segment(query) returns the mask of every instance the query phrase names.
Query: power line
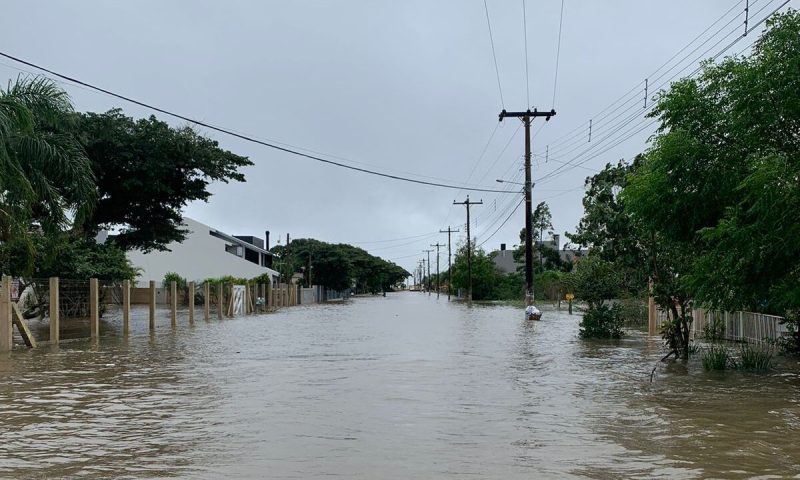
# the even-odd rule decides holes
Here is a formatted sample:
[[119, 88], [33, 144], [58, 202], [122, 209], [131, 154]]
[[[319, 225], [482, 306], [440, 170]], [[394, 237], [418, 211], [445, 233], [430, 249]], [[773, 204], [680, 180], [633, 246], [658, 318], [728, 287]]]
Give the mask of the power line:
[[[659, 119], [655, 119], [640, 128], [627, 135], [625, 133], [631, 132], [632, 128], [623, 133], [624, 137], [616, 141], [616, 142], [600, 151], [584, 159], [577, 164], [567, 164], [574, 168], [585, 163], [594, 158], [608, 151], [641, 132], [657, 123]], [[775, 9], [768, 15], [763, 18], [749, 29], [748, 33], [763, 23], [776, 12], [791, 1], [785, 0], [782, 4]], [[746, 35], [741, 35], [712, 57], [711, 60], [716, 60]], [[538, 180], [541, 182], [547, 180], [564, 173], [570, 169], [567, 169], [559, 172], [558, 169], [550, 173]], [[690, 77], [702, 70], [702, 66], [698, 66], [689, 76]], [[744, 51], [759, 40], [755, 40], [740, 51]], [[592, 149], [591, 148], [572, 159], [575, 160], [585, 153]], [[755, 13], [759, 13], [762, 9]], [[721, 40], [718, 44], [728, 36]]]
[[[688, 48], [705, 35], [709, 31], [746, 0], [740, 0], [719, 17], [708, 27], [695, 37], [665, 62], [646, 77], [652, 79], [662, 69], [672, 62], [676, 58]], [[613, 113], [613, 111], [605, 113], [619, 102], [629, 97], [632, 93], [637, 92], [644, 81], [642, 80], [635, 85], [629, 90], [606, 107], [598, 112], [592, 117], [599, 123]], [[578, 125], [574, 129], [559, 137], [549, 144], [551, 147], [562, 144], [567, 139], [574, 137], [575, 132], [582, 132], [583, 125]], [[707, 43], [723, 29], [735, 20], [741, 14], [737, 14], [732, 21], [725, 25], [702, 44]], [[679, 64], [689, 56], [692, 52], [677, 63]]]
[[0, 56], [4, 57], [63, 79], [142, 107], [180, 119], [195, 125], [200, 126], [243, 140], [294, 155], [351, 170], [400, 181], [444, 188], [482, 192], [501, 193], [502, 190], [463, 186], [420, 180], [349, 165], [317, 156], [301, 152], [297, 150], [280, 146], [274, 143], [267, 142], [220, 127], [143, 102], [131, 98], [71, 77], [0, 51]]
[[438, 233], [439, 232], [428, 232], [426, 233], [412, 236], [396, 238], [392, 239], [380, 240], [366, 241], [350, 242], [356, 245], [361, 244], [384, 243], [407, 240], [411, 239], [429, 237]]
[[559, 63], [560, 59], [561, 39], [563, 20], [564, 4], [564, 0], [562, 0], [561, 5], [559, 28], [556, 60], [554, 80], [553, 95], [552, 104], [551, 108], [554, 109], [556, 96], [556, 92], [558, 76]]
[[531, 104], [530, 97], [529, 76], [528, 55], [527, 27], [527, 17], [526, 13], [525, 0], [522, 0], [523, 16], [524, 38], [525, 65], [526, 79], [526, 96], [527, 104], [530, 108]]
[[484, 0], [484, 4], [491, 46], [493, 56], [497, 79], [498, 88], [501, 102], [501, 105], [504, 109], [504, 102], [500, 78], [498, 65], [494, 43], [489, 14], [487, 2], [488, 1]]
[[[621, 128], [623, 128], [640, 116], [639, 111], [637, 111], [611, 127], [615, 133], [619, 133], [617, 137], [618, 141], [605, 149], [590, 156], [575, 165], [581, 165], [616, 146], [647, 128], [657, 122], [657, 119], [651, 122], [627, 136], [625, 134], [631, 130], [620, 133]], [[567, 167], [573, 166], [572, 162], [589, 152], [597, 146], [614, 135], [614, 133], [612, 133], [574, 157], [571, 160], [539, 179], [541, 181], [554, 177], [571, 169]], [[756, 28], [787, 4], [791, 0], [786, 0], [756, 23], [747, 31], [749, 32]], [[742, 39], [745, 35], [737, 35], [737, 37], [713, 56], [712, 61], [717, 59]], [[735, 29], [723, 37], [708, 49], [701, 54], [699, 58], [705, 57], [708, 52], [712, 50], [736, 32]], [[690, 78], [702, 70], [702, 64], [694, 69], [688, 76]], [[668, 83], [682, 72], [682, 70], [677, 72], [669, 79], [662, 83], [660, 87]], [[754, 14], [756, 15], [767, 8], [772, 2], [771, 0]], [[653, 106], [649, 109], [651, 110], [656, 107]], [[698, 49], [696, 48], [692, 53]]]
[[480, 247], [486, 243], [496, 234], [497, 234], [508, 221], [517, 211], [522, 204], [523, 204], [525, 200], [524, 198], [519, 201], [514, 209], [497, 229], [480, 244], [477, 246]]

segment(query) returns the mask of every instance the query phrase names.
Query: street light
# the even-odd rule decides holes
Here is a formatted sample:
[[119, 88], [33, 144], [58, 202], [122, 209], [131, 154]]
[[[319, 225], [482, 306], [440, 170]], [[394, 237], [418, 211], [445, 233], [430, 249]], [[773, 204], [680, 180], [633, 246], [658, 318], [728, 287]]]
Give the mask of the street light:
[[[507, 183], [519, 185], [524, 187], [526, 185], [523, 183], [500, 179], [496, 179], [496, 182], [501, 183]], [[531, 191], [535, 185], [535, 182], [531, 182]]]

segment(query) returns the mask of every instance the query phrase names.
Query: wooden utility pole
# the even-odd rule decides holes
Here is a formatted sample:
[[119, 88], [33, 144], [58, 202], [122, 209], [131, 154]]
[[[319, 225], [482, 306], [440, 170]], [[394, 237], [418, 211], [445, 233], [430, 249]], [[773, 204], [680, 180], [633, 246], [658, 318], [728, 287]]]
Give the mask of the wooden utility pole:
[[427, 255], [427, 289], [429, 296], [430, 294], [431, 285], [430, 272], [430, 253], [434, 250], [430, 249], [423, 250], [423, 252], [428, 254]]
[[538, 112], [535, 108], [532, 112], [529, 108], [526, 112], [507, 112], [504, 108], [499, 115], [499, 121], [501, 121], [506, 117], [521, 117], [525, 127], [525, 185], [524, 189], [525, 199], [525, 224], [526, 228], [525, 249], [525, 269], [526, 291], [526, 305], [532, 305], [534, 300], [533, 283], [532, 248], [532, 208], [531, 147], [531, 143], [530, 128], [533, 117], [545, 117], [546, 122], [557, 113], [553, 110], [547, 112]]
[[472, 299], [472, 281], [471, 258], [471, 248], [470, 225], [470, 205], [481, 205], [483, 204], [482, 200], [475, 202], [471, 202], [468, 195], [464, 202], [459, 202], [453, 201], [453, 205], [458, 204], [466, 206], [467, 220], [466, 225], [467, 245], [468, 277], [468, 286], [467, 299], [470, 303]]
[[439, 248], [445, 246], [444, 244], [439, 244], [437, 241], [437, 244], [433, 244], [430, 246], [436, 247], [436, 257], [437, 263], [436, 261], [437, 267], [436, 265], [437, 281], [437, 298], [439, 297], [440, 293], [440, 280], [439, 257]]
[[452, 259], [451, 250], [451, 233], [456, 233], [460, 230], [452, 230], [449, 225], [447, 230], [440, 230], [440, 233], [448, 233], [448, 302], [450, 298], [452, 286], [452, 270], [451, 257]]

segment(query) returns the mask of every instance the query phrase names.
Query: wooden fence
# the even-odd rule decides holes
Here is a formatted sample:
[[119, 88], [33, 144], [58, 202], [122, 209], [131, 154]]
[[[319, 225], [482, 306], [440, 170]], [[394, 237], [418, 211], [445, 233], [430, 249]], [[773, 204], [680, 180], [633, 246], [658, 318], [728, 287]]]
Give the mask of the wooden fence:
[[[38, 304], [40, 318], [49, 318], [49, 344], [58, 344], [61, 339], [61, 317], [80, 317], [89, 321], [89, 338], [98, 339], [100, 335], [100, 318], [104, 307], [112, 303], [118, 305], [121, 311], [123, 336], [130, 332], [132, 290], [130, 281], [126, 280], [120, 283], [100, 283], [97, 278], [86, 281], [63, 280], [55, 278], [27, 280], [26, 293], [30, 288]], [[220, 319], [237, 315], [264, 313], [283, 307], [298, 305], [300, 301], [297, 286], [284, 284], [253, 284], [238, 286], [227, 284], [206, 282], [199, 285], [189, 281], [182, 305], [188, 306], [188, 321], [192, 324], [201, 315], [206, 322], [215, 316]], [[29, 347], [37, 347], [37, 341], [28, 329], [22, 305], [17, 302], [24, 294], [17, 289], [19, 283], [4, 274], [0, 282], [0, 352], [9, 351], [13, 349], [13, 327], [16, 326], [25, 344]], [[150, 281], [144, 296], [148, 307], [149, 331], [156, 329], [156, 281]], [[176, 282], [168, 284], [168, 301], [171, 326], [177, 326], [179, 294]], [[199, 295], [201, 302], [195, 302]]]

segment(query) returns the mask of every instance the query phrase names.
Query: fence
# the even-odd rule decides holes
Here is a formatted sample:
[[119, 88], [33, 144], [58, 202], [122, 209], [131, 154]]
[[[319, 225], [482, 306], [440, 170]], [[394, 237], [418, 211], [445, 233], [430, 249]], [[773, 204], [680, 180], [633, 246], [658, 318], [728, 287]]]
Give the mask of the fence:
[[696, 336], [710, 334], [722, 339], [734, 341], [746, 341], [752, 343], [765, 343], [770, 340], [779, 338], [789, 333], [787, 326], [781, 323], [784, 319], [782, 317], [751, 312], [706, 312], [701, 309], [696, 309], [694, 320], [692, 324], [692, 333]]
[[[213, 315], [220, 319], [242, 314], [265, 313], [279, 308], [297, 305], [304, 300], [326, 301], [317, 295], [304, 299], [298, 286], [283, 284], [258, 284], [238, 285], [206, 282], [198, 285], [190, 281], [185, 289], [179, 290], [175, 281], [158, 289], [156, 282], [150, 281], [147, 288], [131, 288], [131, 281], [115, 282], [101, 282], [96, 279], [72, 280], [56, 278], [18, 279], [2, 276], [0, 283], [0, 351], [10, 351], [14, 344], [13, 326], [17, 326], [22, 341], [31, 348], [42, 342], [58, 344], [60, 340], [72, 338], [99, 338], [102, 324], [103, 333], [120, 331], [127, 336], [131, 330], [132, 304], [142, 305], [139, 317], [147, 317], [149, 331], [155, 331], [157, 319], [169, 318], [172, 328], [177, 326], [179, 316], [187, 318], [190, 324], [200, 317], [209, 322]], [[313, 287], [314, 293], [323, 291], [318, 287]], [[166, 313], [163, 308], [164, 303], [168, 304]], [[162, 305], [160, 315], [157, 305]]]
[[[787, 326], [781, 323], [784, 319], [783, 317], [743, 311], [729, 312], [707, 311], [700, 308], [692, 310], [693, 320], [691, 326], [691, 333], [694, 338], [704, 337], [710, 335], [720, 339], [732, 341], [744, 341], [757, 344], [768, 343], [773, 340], [789, 334]], [[657, 317], [659, 324], [667, 319], [667, 313], [659, 308]]]

